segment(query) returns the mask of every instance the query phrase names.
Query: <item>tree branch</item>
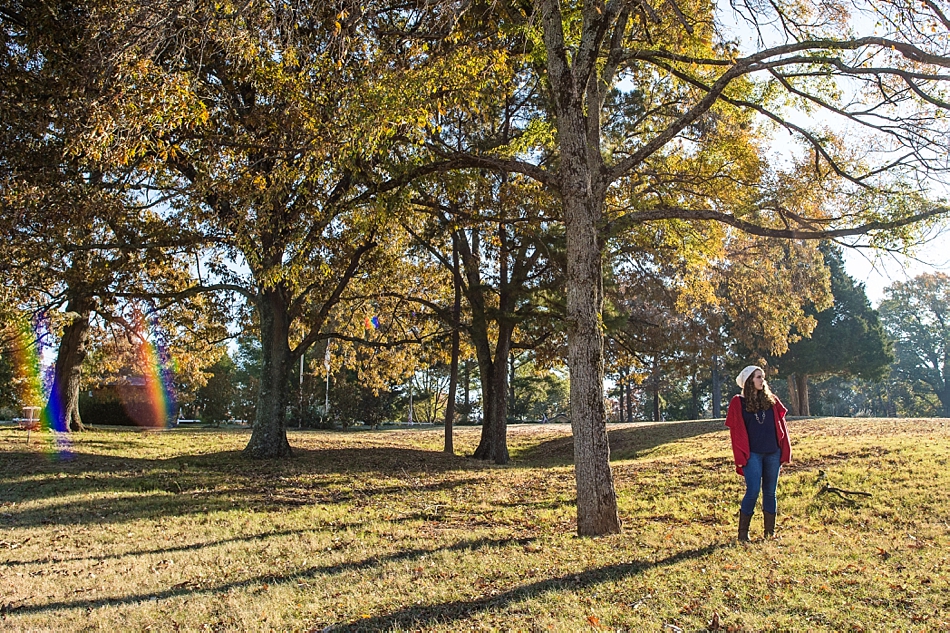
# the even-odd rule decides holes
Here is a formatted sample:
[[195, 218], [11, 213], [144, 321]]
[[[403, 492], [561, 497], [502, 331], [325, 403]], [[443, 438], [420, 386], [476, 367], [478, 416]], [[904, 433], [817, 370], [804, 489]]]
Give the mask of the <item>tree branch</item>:
[[677, 219], [717, 221], [734, 227], [750, 234], [766, 237], [792, 239], [815, 240], [862, 235], [877, 231], [891, 230], [943, 215], [950, 215], [950, 208], [938, 205], [926, 211], [893, 221], [874, 221], [849, 228], [818, 230], [781, 229], [762, 225], [747, 221], [730, 214], [708, 209], [666, 208], [628, 214], [610, 223], [608, 228], [612, 233], [621, 232], [639, 223], [661, 220]]
[[163, 299], [181, 300], [204, 293], [224, 290], [238, 293], [254, 303], [257, 299], [257, 295], [245, 288], [235, 284], [214, 284], [212, 285], [197, 285], [182, 291], [171, 293], [151, 292], [121, 292], [113, 293], [113, 296], [122, 298]]
[[[329, 298], [323, 303], [319, 312], [313, 320], [311, 329], [307, 336], [291, 352], [293, 361], [320, 337], [320, 330], [330, 311], [339, 301], [345, 289], [357, 271], [362, 257], [368, 252], [377, 246], [374, 232], [367, 239], [352, 255], [347, 268], [339, 280]], [[312, 284], [297, 296], [299, 297], [291, 304], [290, 311], [298, 309], [309, 292], [316, 284]]]

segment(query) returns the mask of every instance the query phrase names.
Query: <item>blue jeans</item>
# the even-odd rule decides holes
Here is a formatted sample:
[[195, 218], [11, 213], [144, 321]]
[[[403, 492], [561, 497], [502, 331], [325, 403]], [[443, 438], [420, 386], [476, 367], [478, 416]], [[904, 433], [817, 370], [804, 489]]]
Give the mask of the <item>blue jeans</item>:
[[780, 450], [772, 453], [751, 453], [747, 464], [743, 467], [743, 471], [746, 483], [746, 492], [740, 505], [741, 512], [747, 515], [752, 515], [761, 489], [763, 498], [762, 505], [763, 512], [775, 514], [777, 510], [777, 501], [776, 494], [781, 455]]

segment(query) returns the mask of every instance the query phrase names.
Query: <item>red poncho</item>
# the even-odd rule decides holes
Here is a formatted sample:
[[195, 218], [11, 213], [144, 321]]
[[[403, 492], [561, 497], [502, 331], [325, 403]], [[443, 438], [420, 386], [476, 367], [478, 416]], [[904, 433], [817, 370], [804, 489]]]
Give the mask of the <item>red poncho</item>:
[[[728, 428], [729, 426], [737, 474], [743, 475], [743, 468], [747, 463], [750, 455], [749, 440], [742, 413], [742, 398], [737, 394], [730, 402], [725, 423]], [[781, 454], [780, 463], [790, 463], [791, 448], [785, 418], [787, 410], [777, 398], [773, 408], [777, 439]]]

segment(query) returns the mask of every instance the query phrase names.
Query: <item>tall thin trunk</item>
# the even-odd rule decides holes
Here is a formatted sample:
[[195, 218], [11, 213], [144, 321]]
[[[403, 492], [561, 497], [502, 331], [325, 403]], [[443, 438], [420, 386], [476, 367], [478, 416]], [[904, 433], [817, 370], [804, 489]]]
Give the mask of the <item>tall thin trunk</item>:
[[471, 385], [470, 370], [470, 361], [466, 359], [463, 365], [463, 400], [467, 418], [470, 418], [471, 408], [471, 404], [470, 389]]
[[66, 312], [78, 314], [65, 328], [60, 343], [54, 368], [54, 376], [49, 398], [43, 416], [55, 431], [85, 431], [79, 409], [79, 399], [82, 364], [87, 354], [86, 345], [90, 328], [91, 301], [83, 298], [74, 298], [69, 301]]
[[719, 356], [713, 356], [712, 371], [712, 418], [718, 418], [722, 417], [722, 397], [719, 368]]
[[291, 355], [289, 344], [290, 323], [287, 300], [281, 287], [262, 291], [258, 305], [261, 331], [262, 361], [257, 413], [250, 440], [243, 453], [256, 458], [277, 458], [290, 456], [291, 450], [286, 433], [286, 413]]
[[476, 459], [489, 460], [494, 458], [494, 431], [495, 397], [493, 393], [495, 370], [489, 337], [488, 319], [481, 275], [480, 235], [477, 229], [472, 229], [470, 241], [462, 231], [456, 233], [456, 242], [460, 248], [462, 270], [466, 276], [465, 294], [471, 309], [471, 324], [468, 329], [471, 341], [475, 348], [482, 395], [482, 420], [480, 440], [473, 454]]
[[792, 416], [802, 416], [801, 410], [797, 386], [796, 377], [794, 374], [788, 376], [787, 380], [789, 395], [789, 408]]
[[459, 255], [457, 241], [453, 240], [453, 271], [454, 301], [452, 319], [452, 343], [449, 390], [446, 406], [444, 426], [444, 452], [454, 455], [453, 434], [453, 428], [455, 412], [455, 406], [458, 376], [460, 345], [460, 333], [461, 283], [459, 267]]
[[626, 384], [627, 413], [627, 418], [628, 422], [633, 422], [635, 418], [634, 417], [634, 405], [632, 395], [632, 386], [629, 380]]
[[[514, 325], [500, 316], [497, 320], [498, 328], [498, 337], [492, 354], [488, 331], [488, 319], [485, 307], [485, 300], [478, 275], [477, 260], [471, 255], [476, 251], [477, 245], [473, 235], [473, 248], [462, 253], [468, 279], [469, 302], [472, 307], [472, 324], [470, 329], [472, 341], [476, 348], [482, 385], [484, 421], [480, 441], [473, 456], [478, 459], [492, 460], [499, 464], [505, 464], [510, 460], [507, 445], [507, 388], [508, 384], [507, 365]], [[512, 298], [508, 275], [504, 225], [499, 225], [499, 233], [502, 243], [500, 258], [499, 313], [505, 315]]]
[[[516, 367], [515, 362], [515, 356], [509, 350], [508, 369], [508, 382], [507, 386], [508, 390], [508, 401], [514, 408], [516, 395], [515, 384]], [[522, 421], [520, 418], [518, 421]]]
[[699, 407], [699, 388], [694, 375], [691, 379], [690, 388], [691, 396], [689, 417], [692, 421], [698, 419]]
[[809, 392], [808, 387], [808, 374], [798, 374], [796, 376], [797, 390], [799, 401], [800, 416], [810, 416]]
[[[508, 464], [509, 454], [507, 446], [507, 413], [509, 378], [509, 366], [512, 336], [514, 327], [507, 316], [512, 307], [512, 292], [509, 271], [509, 245], [507, 228], [503, 222], [499, 222], [497, 232], [499, 243], [499, 299], [497, 324], [498, 332], [494, 358], [495, 378], [494, 392], [495, 402], [493, 457], [496, 464]], [[511, 368], [513, 375], [513, 364]]]
[[660, 421], [660, 409], [659, 386], [659, 378], [656, 358], [654, 358], [651, 378], [652, 398], [652, 418], [654, 422]]
[[618, 386], [619, 403], [618, 410], [620, 423], [625, 423], [625, 407], [626, 401], [625, 397], [626, 377], [626, 372], [620, 369], [619, 376], [620, 380]]

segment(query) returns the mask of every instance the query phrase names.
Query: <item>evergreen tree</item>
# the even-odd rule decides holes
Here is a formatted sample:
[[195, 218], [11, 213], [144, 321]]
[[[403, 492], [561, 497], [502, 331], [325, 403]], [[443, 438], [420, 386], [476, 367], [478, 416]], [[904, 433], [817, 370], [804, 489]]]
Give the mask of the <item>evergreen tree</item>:
[[237, 368], [235, 362], [225, 350], [218, 360], [206, 370], [210, 373], [206, 383], [196, 391], [195, 405], [203, 422], [219, 423], [230, 419], [237, 391], [234, 380]]
[[832, 293], [834, 300], [832, 307], [819, 312], [813, 310], [816, 325], [810, 337], [801, 339], [790, 345], [786, 353], [774, 361], [782, 374], [788, 377], [790, 408], [794, 415], [810, 415], [807, 380], [811, 375], [833, 375], [871, 380], [878, 380], [884, 377], [893, 358], [891, 346], [882, 326], [877, 311], [872, 308], [866, 295], [864, 286], [846, 273], [840, 248], [830, 243], [823, 243], [820, 248], [830, 275]]

